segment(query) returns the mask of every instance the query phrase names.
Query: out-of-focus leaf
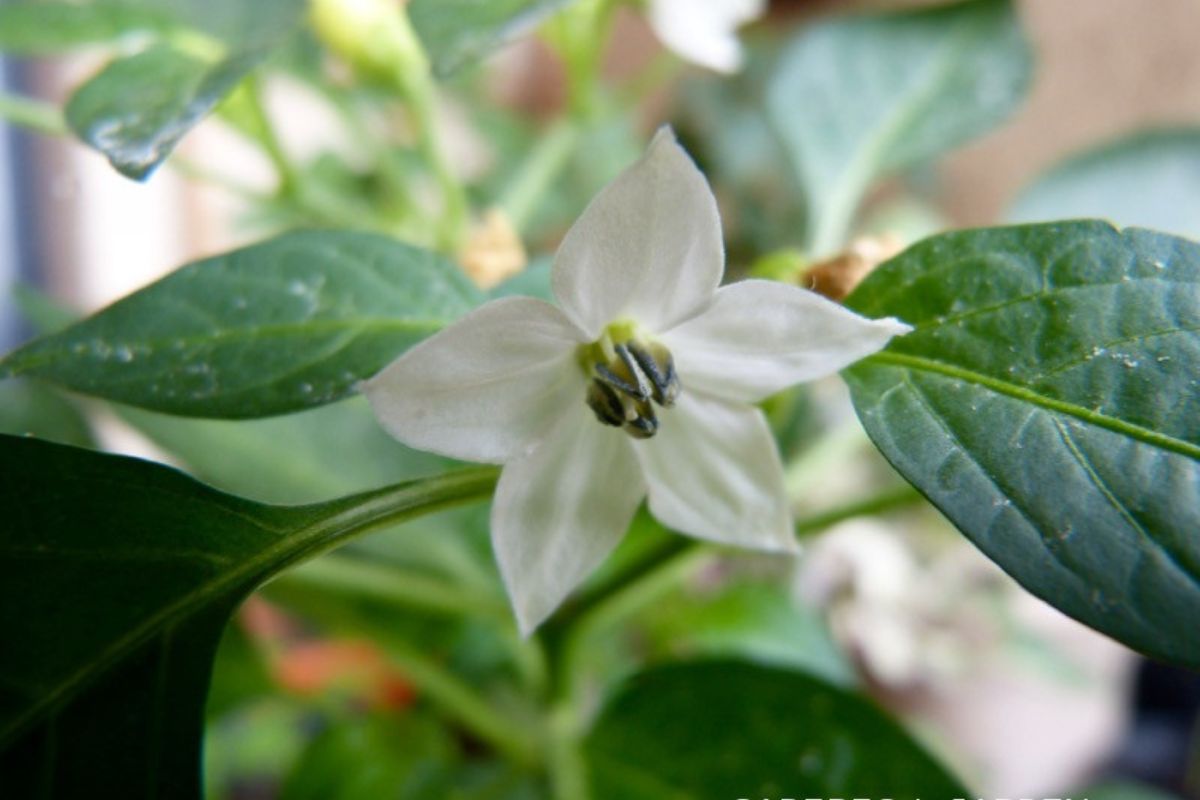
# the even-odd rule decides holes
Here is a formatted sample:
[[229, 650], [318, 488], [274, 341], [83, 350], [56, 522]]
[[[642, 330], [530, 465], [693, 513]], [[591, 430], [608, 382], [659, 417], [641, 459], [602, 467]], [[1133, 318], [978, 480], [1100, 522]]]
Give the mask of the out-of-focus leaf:
[[431, 253], [382, 236], [364, 233], [315, 231], [286, 234], [263, 243], [190, 264], [69, 328], [31, 342], [0, 361], [0, 376], [22, 374], [40, 377], [85, 393], [162, 412], [199, 417], [245, 418], [285, 413], [334, 401], [349, 394], [357, 382], [371, 376], [406, 348], [473, 308], [480, 295], [455, 265]]
[[824, 621], [816, 611], [804, 607], [791, 598], [782, 587], [768, 582], [742, 580], [728, 584], [722, 584], [709, 590], [685, 590], [642, 615], [641, 623], [647, 628], [659, 657], [730, 657], [799, 670], [842, 686], [854, 684], [854, 670], [833, 640]]
[[630, 800], [796, 797], [893, 798], [897, 800], [967, 797], [968, 793], [892, 721], [865, 700], [801, 673], [761, 667], [735, 661], [712, 661], [668, 666], [637, 675], [607, 706], [584, 744], [594, 796]]
[[250, 637], [242, 625], [235, 619], [227, 625], [216, 649], [211, 683], [207, 698], [206, 715], [211, 721], [252, 701], [271, 694], [275, 686], [270, 677], [264, 655]]
[[550, 302], [555, 302], [551, 285], [552, 259], [547, 258], [536, 259], [521, 272], [497, 285], [489, 293], [489, 298], [495, 298], [511, 296], [526, 296], [533, 297]]
[[117, 409], [119, 415], [187, 466], [188, 471], [218, 488], [258, 501], [284, 503], [310, 502], [372, 488], [399, 480], [413, 478], [444, 470], [448, 460], [404, 447], [383, 431], [363, 398], [353, 398], [328, 406], [269, 419], [237, 421], [180, 418], [126, 407]]
[[66, 106], [66, 121], [81, 139], [105, 155], [116, 170], [138, 181], [148, 176], [170, 153], [183, 136], [212, 110], [262, 58], [262, 52], [244, 52], [229, 57], [201, 55], [164, 44], [112, 62], [75, 92]]
[[436, 72], [445, 75], [532, 29], [546, 17], [575, 0], [411, 0], [407, 8], [414, 26], [432, 60]]
[[1121, 783], [1107, 783], [1092, 787], [1078, 794], [1078, 796], [1092, 800], [1178, 800], [1175, 796], [1139, 783], [1119, 782]]
[[43, 386], [27, 381], [8, 381], [0, 384], [0, 433], [16, 435], [28, 435], [61, 443], [84, 447], [93, 447], [95, 443], [90, 426], [77, 407], [59, 394]]
[[1103, 218], [1121, 226], [1140, 226], [1200, 239], [1200, 129], [1140, 132], [1072, 158], [1048, 171], [1023, 191], [1008, 216], [1013, 222], [1030, 222], [1089, 217]]
[[1200, 244], [1135, 228], [1122, 232], [1100, 222], [1073, 222], [958, 232], [927, 239], [876, 270], [847, 300], [849, 306], [871, 317], [896, 315], [917, 329], [845, 372], [860, 419], [882, 453], [982, 550], [1033, 593], [1082, 622], [1152, 656], [1195, 668], [1200, 662], [1200, 402]]
[[282, 569], [330, 548], [364, 529], [485, 495], [494, 483], [495, 470], [467, 471], [314, 505], [287, 507], [261, 505], [217, 492], [168, 467], [25, 438], [0, 437], [0, 499], [8, 516], [0, 537], [0, 635], [21, 647], [9, 648], [0, 664], [0, 771], [6, 796], [40, 798], [127, 796], [131, 786], [154, 797], [190, 798], [199, 794], [199, 751], [205, 696], [216, 645], [231, 610], [255, 587]]
[[812, 255], [824, 256], [841, 246], [864, 193], [881, 176], [929, 159], [993, 128], [1013, 111], [1025, 94], [1031, 73], [1030, 54], [1010, 0], [968, 0], [923, 10], [836, 19], [805, 28], [787, 50], [769, 88], [768, 110], [798, 177], [809, 211], [808, 245]]
[[284, 782], [279, 796], [280, 800], [421, 800], [449, 796], [456, 749], [444, 730], [430, 721], [411, 713], [401, 718], [373, 717], [336, 720], [312, 741], [299, 758], [295, 768]]
[[151, 8], [112, 2], [50, 2], [43, 0], [0, 3], [0, 50], [29, 55], [51, 53], [67, 50], [80, 45], [111, 40], [136, 31], [159, 30], [169, 25], [169, 18]]

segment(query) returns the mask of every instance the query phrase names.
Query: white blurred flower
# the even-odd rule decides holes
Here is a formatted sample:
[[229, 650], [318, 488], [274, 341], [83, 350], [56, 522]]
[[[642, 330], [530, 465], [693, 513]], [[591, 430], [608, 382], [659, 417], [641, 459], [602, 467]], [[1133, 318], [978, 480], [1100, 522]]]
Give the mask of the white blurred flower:
[[649, 23], [662, 43], [684, 59], [719, 72], [730, 73], [739, 69], [742, 62], [742, 49], [736, 33], [739, 27], [762, 16], [766, 9], [766, 0], [649, 0]]
[[762, 281], [746, 281], [718, 289], [725, 261], [716, 203], [704, 179], [667, 128], [658, 132], [645, 155], [599, 194], [567, 234], [554, 263], [553, 288], [560, 307], [527, 297], [494, 300], [407, 352], [364, 386], [383, 427], [406, 444], [462, 459], [504, 464], [491, 515], [493, 546], [522, 631], [532, 631], [617, 545], [644, 496], [653, 515], [667, 526], [701, 539], [764, 550], [791, 551], [794, 544], [779, 458], [764, 417], [752, 404], [794, 383], [828, 375], [877, 350], [909, 327], [892, 319], [871, 321], [803, 289]]

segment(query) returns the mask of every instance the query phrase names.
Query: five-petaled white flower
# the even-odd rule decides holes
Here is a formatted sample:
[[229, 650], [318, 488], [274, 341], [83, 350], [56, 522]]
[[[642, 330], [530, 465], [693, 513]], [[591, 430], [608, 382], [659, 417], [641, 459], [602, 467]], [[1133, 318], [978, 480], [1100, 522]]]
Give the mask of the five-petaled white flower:
[[767, 0], [650, 0], [648, 18], [652, 28], [662, 43], [684, 59], [719, 72], [730, 73], [740, 68], [742, 60], [742, 49], [736, 33], [739, 27], [760, 17], [766, 10]]
[[724, 254], [717, 206], [704, 178], [666, 127], [658, 132], [645, 155], [602, 191], [566, 235], [553, 266], [553, 288], [559, 307], [532, 298], [512, 297], [490, 302], [408, 351], [364, 386], [377, 415], [388, 432], [408, 445], [462, 459], [504, 464], [490, 516], [494, 550], [522, 632], [532, 631], [619, 543], [643, 497], [653, 515], [668, 527], [705, 540], [765, 550], [790, 551], [795, 547], [779, 457], [766, 421], [752, 404], [794, 383], [827, 375], [881, 348], [910, 327], [892, 319], [868, 320], [809, 291], [773, 282], [749, 280], [721, 288]]

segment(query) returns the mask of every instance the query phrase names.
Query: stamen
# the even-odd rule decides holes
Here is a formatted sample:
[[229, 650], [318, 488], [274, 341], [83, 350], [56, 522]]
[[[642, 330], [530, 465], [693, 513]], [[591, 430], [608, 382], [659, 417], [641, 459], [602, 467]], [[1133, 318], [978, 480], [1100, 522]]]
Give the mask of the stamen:
[[600, 340], [580, 350], [581, 363], [591, 376], [585, 401], [602, 424], [619, 427], [635, 438], [649, 438], [658, 431], [659, 422], [651, 401], [663, 407], [672, 407], [679, 394], [681, 387], [670, 352], [662, 344], [642, 338], [634, 324], [623, 321], [609, 326]]
[[664, 346], [656, 342], [644, 347], [635, 342], [630, 344], [628, 348], [641, 370], [649, 379], [652, 385], [652, 395], [655, 401], [664, 407], [671, 407], [677, 398], [681, 387], [676, 373], [672, 355]]

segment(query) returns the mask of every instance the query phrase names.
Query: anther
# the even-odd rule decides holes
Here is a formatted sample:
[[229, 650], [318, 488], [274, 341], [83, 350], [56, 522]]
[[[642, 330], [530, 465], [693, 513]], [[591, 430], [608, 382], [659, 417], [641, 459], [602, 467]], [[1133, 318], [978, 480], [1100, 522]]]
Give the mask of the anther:
[[624, 336], [614, 335], [614, 331], [606, 331], [605, 338], [582, 351], [585, 367], [591, 376], [586, 395], [587, 404], [602, 424], [622, 428], [628, 435], [642, 439], [652, 437], [660, 425], [653, 404], [670, 408], [680, 393], [680, 384], [670, 352], [658, 342], [646, 342], [631, 331], [619, 331]]
[[627, 348], [652, 385], [652, 395], [654, 400], [664, 407], [671, 407], [677, 398], [681, 387], [676, 373], [672, 355], [665, 347], [657, 343], [652, 343], [643, 347], [637, 343], [631, 343]]

